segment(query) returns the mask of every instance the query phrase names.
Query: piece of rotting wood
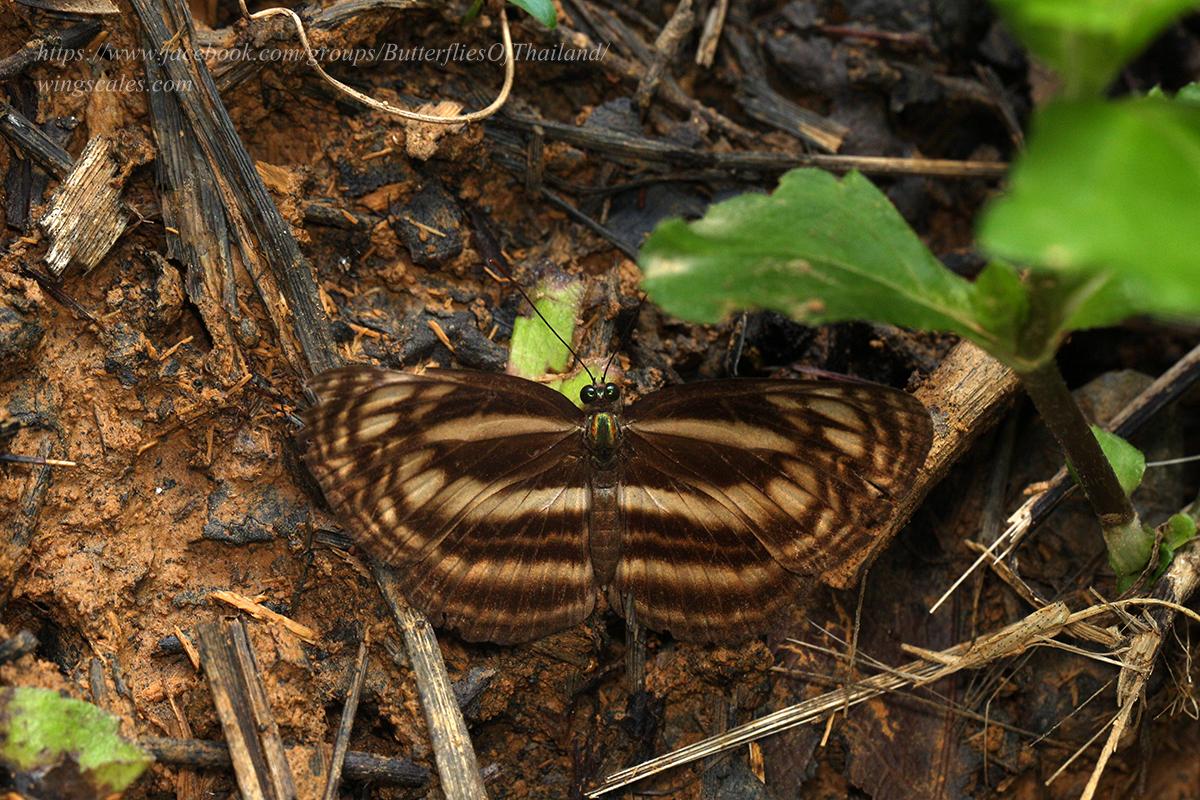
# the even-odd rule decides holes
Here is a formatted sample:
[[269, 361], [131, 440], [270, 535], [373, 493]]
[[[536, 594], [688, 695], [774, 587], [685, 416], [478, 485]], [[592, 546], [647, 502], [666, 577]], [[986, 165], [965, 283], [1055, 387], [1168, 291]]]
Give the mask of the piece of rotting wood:
[[[227, 387], [247, 373], [245, 358], [238, 341], [238, 325], [244, 318], [238, 300], [233, 238], [219, 195], [211, 180], [197, 179], [210, 173], [205, 156], [185, 120], [179, 97], [172, 92], [150, 91], [147, 95], [150, 121], [157, 148], [155, 168], [168, 256], [184, 266], [184, 286], [188, 297], [196, 306], [212, 341], [212, 352], [206, 359], [208, 368]], [[166, 85], [166, 72], [154, 58], [150, 39], [143, 34], [143, 61], [149, 85]]]
[[30, 41], [20, 50], [0, 60], [0, 81], [7, 81], [23, 73], [28, 69], [46, 60], [45, 52], [53, 54], [59, 52], [65, 55], [85, 45], [101, 31], [101, 24], [94, 20], [85, 20], [58, 31], [50, 31]]
[[223, 620], [197, 626], [198, 641], [202, 664], [214, 701], [215, 708], [227, 741], [238, 785], [244, 800], [295, 800], [296, 791], [278, 728], [273, 718], [263, 683], [242, 622], [238, 620]]
[[487, 797], [474, 750], [433, 629], [424, 615], [409, 606], [397, 588], [392, 573], [376, 562], [372, 562], [372, 571], [404, 639], [408, 656], [415, 675], [418, 692], [428, 729], [443, 792], [447, 800], [483, 800]]
[[775, 91], [768, 78], [766, 67], [752, 42], [740, 32], [732, 30], [726, 35], [732, 50], [744, 73], [734, 96], [749, 115], [762, 122], [808, 142], [827, 153], [834, 153], [839, 150], [850, 131], [848, 127], [802, 107]]
[[38, 224], [49, 236], [51, 246], [45, 258], [49, 271], [55, 276], [60, 276], [70, 263], [78, 264], [88, 272], [100, 262], [127, 227], [130, 218], [121, 207], [120, 196], [123, 184], [120, 167], [116, 160], [112, 142], [107, 137], [96, 137], [89, 142], [71, 171], [54, 195]]

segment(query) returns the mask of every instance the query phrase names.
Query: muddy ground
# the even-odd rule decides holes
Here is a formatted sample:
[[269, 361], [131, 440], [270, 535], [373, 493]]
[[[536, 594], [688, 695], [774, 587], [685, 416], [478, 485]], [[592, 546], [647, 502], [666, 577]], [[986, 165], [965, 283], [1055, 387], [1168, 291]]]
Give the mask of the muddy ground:
[[[515, 39], [549, 50], [575, 30], [610, 48], [596, 61], [520, 60], [506, 118], [448, 129], [406, 124], [337, 95], [301, 61], [260, 64], [239, 73], [210, 62], [235, 129], [315, 275], [339, 357], [403, 368], [437, 365], [502, 370], [520, 295], [485, 271], [465, 207], [482, 207], [524, 285], [559, 271], [586, 280], [583, 347], [598, 354], [619, 346], [619, 364], [635, 393], [671, 382], [730, 374], [785, 376], [814, 367], [914, 389], [926, 379], [955, 342], [859, 323], [811, 329], [763, 313], [703, 329], [637, 306], [635, 248], [659, 218], [698, 215], [711, 200], [772, 186], [778, 174], [611, 156], [533, 129], [531, 118], [657, 140], [708, 155], [746, 150], [1005, 161], [1014, 155], [1031, 108], [1052, 87], [981, 3], [868, 0], [732, 3], [712, 68], [696, 66], [697, 33], [688, 36], [644, 112], [633, 100], [653, 42], [676, 6], [651, 0], [630, 4], [563, 2], [558, 34], [513, 11]], [[6, 199], [0, 286], [0, 413], [21, 424], [0, 451], [78, 461], [77, 468], [0, 465], [0, 633], [33, 632], [36, 650], [0, 668], [0, 684], [51, 686], [123, 715], [127, 736], [223, 739], [209, 689], [179, 643], [201, 623], [237, 612], [209, 597], [217, 589], [252, 597], [318, 632], [310, 644], [274, 624], [246, 620], [275, 717], [286, 742], [331, 744], [362, 635], [371, 635], [370, 659], [351, 749], [410, 761], [431, 771], [424, 785], [403, 787], [347, 781], [343, 797], [439, 797], [428, 736], [402, 643], [367, 569], [299, 463], [293, 443], [306, 363], [284, 339], [239, 260], [225, 305], [205, 307], [177, 249], [170, 248], [147, 93], [113, 81], [143, 79], [138, 16], [123, 2], [118, 15], [98, 16], [80, 62], [34, 61], [3, 79], [7, 101], [77, 157], [92, 136], [116, 135], [130, 162], [122, 198], [137, 216], [91, 272], [72, 266], [48, 288], [24, 268], [43, 269], [48, 244], [34, 223], [59, 182], [14, 146], [0, 147]], [[645, 692], [632, 694], [625, 675], [626, 629], [606, 611], [578, 627], [526, 646], [498, 647], [439, 637], [492, 797], [572, 798], [613, 771], [826, 690], [849, 678], [839, 661], [780, 637], [733, 649], [682, 644], [648, 633]], [[803, 728], [637, 785], [640, 795], [688, 798], [1076, 797], [1095, 762], [1095, 743], [1047, 788], [1043, 783], [1114, 714], [1114, 668], [1072, 653], [1043, 649], [919, 692], [872, 700], [825, 726]], [[994, 576], [971, 580], [937, 616], [925, 611], [975, 556], [962, 542], [1021, 504], [1024, 487], [1052, 476], [1061, 460], [1023, 401], [996, 411], [975, 445], [870, 570], [863, 594], [819, 589], [785, 634], [842, 653], [861, 600], [859, 653], [898, 665], [901, 642], [938, 650], [1009, 623], [1031, 610]], [[1105, 773], [1099, 797], [1197, 797], [1200, 778], [1193, 626], [1181, 623], [1150, 685], [1145, 710]], [[1087, 388], [1096, 414], [1113, 412], [1197, 343], [1196, 330], [1140, 323], [1077, 335], [1060, 355], [1069, 383]], [[971, 246], [974, 214], [1000, 187], [998, 180], [907, 175], [874, 178], [937, 254], [966, 276], [983, 264]], [[1046, 598], [1087, 602], [1087, 588], [1114, 594], [1092, 517], [1072, 499], [1021, 550], [1020, 574]], [[380, 59], [328, 67], [341, 80], [402, 105], [449, 98], [475, 109], [491, 99], [502, 78], [499, 63]], [[489, 47], [498, 39], [496, 12], [460, 25], [461, 7], [373, 8], [313, 35], [325, 46]], [[1200, 24], [1178, 24], [1117, 81], [1116, 92], [1180, 86], [1200, 65]], [[235, 4], [192, 2], [202, 42], [293, 48], [281, 22], [239, 22]], [[230, 771], [157, 765], [126, 796], [227, 797], [236, 791]], [[1137, 440], [1154, 459], [1198, 452], [1195, 393], [1155, 419]], [[34, 4], [0, 8], [0, 59], [43, 34], [78, 24]], [[1196, 495], [1196, 470], [1157, 470], [1138, 498], [1151, 519], [1175, 511]], [[607, 228], [607, 239], [563, 210], [556, 197]], [[633, 320], [633, 336], [600, 338], [606, 322], [623, 329]], [[55, 79], [110, 81], [89, 89], [46, 83]], [[795, 108], [816, 114], [816, 128], [798, 126]]]

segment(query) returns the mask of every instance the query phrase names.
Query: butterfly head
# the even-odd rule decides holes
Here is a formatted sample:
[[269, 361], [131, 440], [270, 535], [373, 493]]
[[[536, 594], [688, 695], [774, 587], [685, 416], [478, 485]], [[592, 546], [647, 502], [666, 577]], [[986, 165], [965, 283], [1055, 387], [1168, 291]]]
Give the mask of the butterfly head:
[[580, 399], [585, 407], [597, 405], [608, 405], [616, 403], [620, 398], [620, 389], [616, 384], [609, 382], [584, 385], [580, 393]]

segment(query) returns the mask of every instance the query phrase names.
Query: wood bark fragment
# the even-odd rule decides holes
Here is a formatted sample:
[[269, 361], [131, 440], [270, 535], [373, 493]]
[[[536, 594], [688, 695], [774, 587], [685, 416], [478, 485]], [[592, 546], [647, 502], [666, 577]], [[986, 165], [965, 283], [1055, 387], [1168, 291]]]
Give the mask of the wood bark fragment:
[[736, 58], [744, 73], [735, 97], [750, 116], [811, 144], [828, 153], [837, 153], [850, 131], [848, 127], [798, 105], [776, 91], [769, 81], [765, 65], [751, 41], [740, 32], [730, 31], [728, 39]]
[[296, 800], [296, 791], [277, 726], [272, 715], [264, 686], [243, 625], [240, 620], [223, 620], [198, 626], [198, 640], [202, 663], [227, 742], [239, 788], [245, 800]]
[[38, 224], [50, 238], [50, 248], [45, 258], [50, 273], [57, 277], [71, 264], [78, 264], [86, 272], [94, 268], [126, 229], [129, 219], [121, 206], [120, 197], [123, 184], [112, 141], [104, 137], [96, 137], [89, 142], [71, 171], [54, 195]]
[[705, 20], [695, 58], [695, 64], [707, 68], [712, 66], [724, 27], [729, 5], [729, 0], [717, 0], [710, 10]]
[[10, 104], [0, 101], [0, 134], [18, 150], [31, 158], [56, 178], [64, 178], [71, 172], [74, 162], [69, 153], [54, 141]]

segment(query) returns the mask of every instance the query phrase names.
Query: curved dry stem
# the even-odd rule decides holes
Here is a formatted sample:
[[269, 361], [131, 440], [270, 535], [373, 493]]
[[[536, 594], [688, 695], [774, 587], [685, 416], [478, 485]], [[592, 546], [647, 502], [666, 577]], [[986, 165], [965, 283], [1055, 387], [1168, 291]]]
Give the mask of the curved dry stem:
[[287, 16], [294, 26], [309, 63], [325, 81], [342, 93], [351, 97], [370, 108], [409, 120], [438, 124], [456, 124], [478, 121], [491, 116], [501, 109], [510, 95], [515, 73], [515, 62], [510, 30], [505, 9], [501, 8], [500, 13], [501, 30], [505, 56], [505, 76], [503, 85], [495, 100], [485, 108], [472, 112], [448, 116], [421, 113], [398, 107], [360, 92], [335, 78], [325, 71], [314, 55], [301, 19], [295, 12], [287, 8], [272, 8], [253, 13], [249, 12], [245, 0], [238, 0], [242, 14], [250, 20], [264, 19], [274, 16]]

